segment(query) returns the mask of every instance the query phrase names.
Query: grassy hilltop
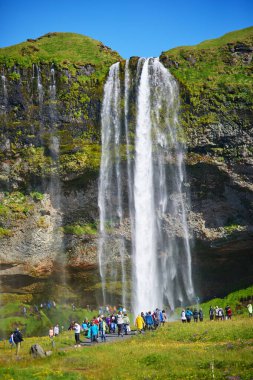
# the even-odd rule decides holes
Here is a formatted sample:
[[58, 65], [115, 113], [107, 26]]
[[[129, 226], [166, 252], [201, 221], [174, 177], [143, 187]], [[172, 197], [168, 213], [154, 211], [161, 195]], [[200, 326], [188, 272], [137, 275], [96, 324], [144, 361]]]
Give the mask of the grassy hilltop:
[[[253, 118], [253, 62], [252, 58], [253, 48], [253, 26], [245, 29], [229, 33], [219, 38], [205, 41], [195, 46], [186, 46], [178, 47], [162, 53], [160, 59], [170, 70], [180, 83], [182, 100], [181, 119], [185, 130], [192, 146], [201, 141], [203, 145], [211, 144], [218, 145], [209, 151], [222, 156], [241, 156], [239, 141], [237, 150], [230, 147], [226, 150], [223, 149], [224, 142], [217, 138], [217, 134], [229, 135], [231, 131], [243, 128], [246, 132], [250, 130]], [[247, 146], [248, 153], [252, 152], [251, 147]], [[243, 144], [247, 144], [244, 140]]]
[[101, 42], [80, 34], [70, 33], [56, 33], [49, 33], [36, 39], [29, 39], [25, 42], [5, 48], [0, 48], [0, 64], [4, 64], [10, 67], [17, 63], [22, 67], [29, 67], [34, 63], [53, 63], [59, 67], [82, 66], [89, 64], [95, 66], [98, 71], [106, 71], [111, 64], [121, 59], [118, 53], [106, 46]]

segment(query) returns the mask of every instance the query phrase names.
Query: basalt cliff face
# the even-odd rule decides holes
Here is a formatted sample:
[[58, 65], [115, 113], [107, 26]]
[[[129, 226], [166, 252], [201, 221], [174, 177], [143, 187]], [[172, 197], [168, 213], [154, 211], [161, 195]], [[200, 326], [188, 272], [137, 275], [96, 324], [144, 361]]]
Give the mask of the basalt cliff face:
[[[0, 272], [3, 291], [44, 292], [47, 283], [45, 279], [60, 277], [64, 268], [66, 282], [73, 286], [73, 277], [76, 281], [75, 287], [91, 298], [99, 292], [100, 282], [97, 268], [98, 182], [100, 159], [100, 117], [103, 87], [110, 65], [119, 60], [122, 76], [126, 64], [118, 54], [97, 41], [75, 34], [50, 33], [42, 38], [0, 50], [0, 246]], [[194, 47], [177, 48], [161, 54], [160, 60], [171, 72], [179, 83], [181, 100], [180, 117], [188, 150], [186, 159], [187, 173], [186, 186], [190, 188], [191, 208], [188, 221], [192, 232], [193, 273], [196, 286], [204, 297], [215, 296], [252, 283], [253, 209], [253, 75], [253, 27], [241, 31], [230, 33], [217, 40], [207, 41]], [[168, 217], [168, 225], [173, 233], [180, 236], [180, 226]], [[123, 234], [129, 245], [129, 220], [125, 220], [125, 231], [112, 231], [112, 234]], [[133, 73], [137, 68], [137, 57], [131, 57], [129, 65]]]

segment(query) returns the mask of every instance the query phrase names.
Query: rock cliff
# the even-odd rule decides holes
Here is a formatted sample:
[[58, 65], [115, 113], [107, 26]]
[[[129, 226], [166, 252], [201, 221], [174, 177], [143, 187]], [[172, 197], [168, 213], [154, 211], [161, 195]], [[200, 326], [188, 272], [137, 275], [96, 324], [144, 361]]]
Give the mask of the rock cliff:
[[[20, 285], [27, 293], [33, 288], [40, 293], [41, 285], [34, 279], [47, 277], [66, 267], [71, 284], [73, 272], [78, 279], [81, 270], [86, 269], [84, 292], [95, 294], [100, 285], [97, 270], [97, 231], [98, 217], [97, 194], [100, 159], [100, 116], [103, 87], [110, 65], [120, 60], [123, 74], [124, 62], [119, 55], [99, 42], [84, 36], [65, 33], [50, 33], [39, 38], [0, 51], [0, 243], [1, 276], [6, 281], [5, 292], [13, 289], [8, 276], [29, 275], [31, 286], [20, 280]], [[253, 27], [241, 31], [230, 33], [216, 40], [207, 41], [194, 47], [180, 47], [161, 54], [160, 59], [176, 78], [180, 86], [181, 104], [181, 121], [188, 150], [186, 159], [188, 178], [186, 186], [190, 187], [191, 207], [189, 222], [195, 242], [193, 249], [193, 269], [196, 282], [201, 289], [205, 284], [204, 297], [218, 295], [222, 276], [224, 294], [238, 286], [246, 286], [252, 282], [253, 204], [252, 180], [253, 176], [253, 79], [252, 75], [253, 37]], [[231, 275], [236, 273], [240, 279], [232, 284], [227, 282]], [[133, 56], [130, 61], [131, 70], [136, 70], [137, 58]], [[127, 241], [129, 224], [126, 220], [126, 230], [113, 232], [125, 234]], [[173, 221], [174, 233], [180, 235], [180, 227]]]

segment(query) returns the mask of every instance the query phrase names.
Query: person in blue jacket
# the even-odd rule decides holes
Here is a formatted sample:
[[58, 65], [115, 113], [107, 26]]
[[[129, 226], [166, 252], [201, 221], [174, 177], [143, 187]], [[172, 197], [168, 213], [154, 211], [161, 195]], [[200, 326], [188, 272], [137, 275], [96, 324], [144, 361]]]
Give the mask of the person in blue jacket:
[[94, 342], [98, 342], [98, 327], [95, 323], [91, 322], [90, 331], [90, 336], [91, 342], [96, 341]]
[[150, 310], [147, 314], [146, 312], [145, 318], [145, 322], [148, 330], [150, 330], [154, 328], [154, 321]]
[[188, 308], [187, 309], [185, 313], [187, 322], [190, 323], [191, 321], [191, 319], [193, 315], [192, 311]]

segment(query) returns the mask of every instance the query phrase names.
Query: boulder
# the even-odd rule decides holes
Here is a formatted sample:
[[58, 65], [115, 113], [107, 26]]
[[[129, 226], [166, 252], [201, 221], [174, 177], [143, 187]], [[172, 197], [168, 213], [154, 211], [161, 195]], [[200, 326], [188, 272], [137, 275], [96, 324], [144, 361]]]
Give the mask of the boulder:
[[29, 352], [33, 357], [33, 358], [42, 357], [46, 357], [47, 355], [45, 351], [43, 349], [39, 344], [35, 344], [33, 345], [32, 345]]

